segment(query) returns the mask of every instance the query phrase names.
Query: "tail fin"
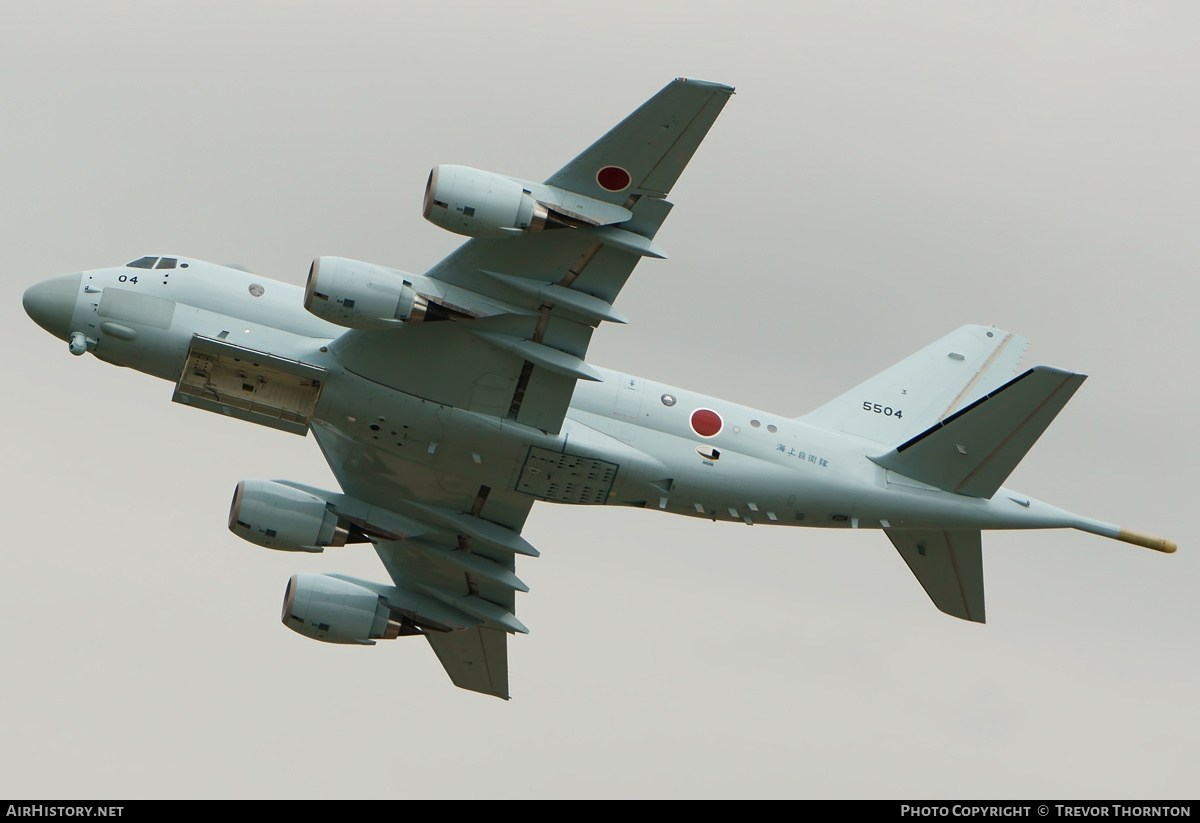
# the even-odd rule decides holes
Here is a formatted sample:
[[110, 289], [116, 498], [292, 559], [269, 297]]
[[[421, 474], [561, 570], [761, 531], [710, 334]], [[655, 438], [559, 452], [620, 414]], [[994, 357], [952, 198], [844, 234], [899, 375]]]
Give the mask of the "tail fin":
[[1083, 382], [1087, 376], [1040, 365], [1026, 372], [882, 456], [870, 458], [877, 464], [905, 476], [953, 493], [989, 499], [1000, 486]]
[[1012, 376], [1028, 344], [1028, 339], [997, 329], [971, 325], [962, 327], [851, 390], [799, 419], [808, 424], [861, 437], [888, 446], [906, 441], [1009, 380]]

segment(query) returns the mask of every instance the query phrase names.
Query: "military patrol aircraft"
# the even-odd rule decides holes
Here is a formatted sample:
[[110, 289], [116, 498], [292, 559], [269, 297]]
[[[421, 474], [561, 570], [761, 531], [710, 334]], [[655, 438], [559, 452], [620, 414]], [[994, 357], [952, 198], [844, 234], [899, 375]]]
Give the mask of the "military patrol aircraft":
[[938, 608], [965, 621], [985, 621], [981, 529], [1074, 528], [1169, 553], [1176, 544], [1066, 512], [1001, 485], [1086, 377], [1043, 365], [1013, 375], [1028, 341], [999, 329], [966, 325], [807, 415], [791, 419], [586, 363], [590, 335], [602, 323], [625, 323], [614, 302], [640, 258], [667, 256], [653, 239], [673, 205], [665, 198], [734, 90], [725, 85], [678, 78], [542, 184], [461, 166], [438, 166], [429, 175], [422, 212], [427, 221], [471, 239], [423, 275], [338, 257], [315, 259], [305, 289], [176, 254], [143, 256], [121, 266], [64, 275], [33, 285], [23, 295], [30, 318], [83, 354], [174, 382], [173, 401], [304, 436], [311, 429], [342, 489], [338, 493], [287, 481], [246, 480], [236, 485], [228, 527], [246, 541], [281, 551], [312, 552], [352, 543], [372, 543], [391, 579], [390, 585], [333, 574], [296, 574], [286, 586], [281, 620], [289, 629], [323, 642], [369, 644], [402, 636], [425, 636], [456, 686], [508, 699], [507, 634], [528, 631], [515, 614], [515, 594], [529, 590], [516, 574], [515, 558], [539, 555], [520, 533], [534, 502], [644, 507], [692, 517], [791, 526], [882, 529]]

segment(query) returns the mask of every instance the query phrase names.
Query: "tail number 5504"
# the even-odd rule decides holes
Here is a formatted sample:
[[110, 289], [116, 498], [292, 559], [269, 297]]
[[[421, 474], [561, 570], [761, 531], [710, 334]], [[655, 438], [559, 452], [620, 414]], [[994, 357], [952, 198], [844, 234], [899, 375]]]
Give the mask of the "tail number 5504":
[[884, 406], [878, 403], [874, 403], [867, 401], [863, 401], [863, 410], [875, 413], [902, 419], [902, 410], [894, 409], [889, 406]]

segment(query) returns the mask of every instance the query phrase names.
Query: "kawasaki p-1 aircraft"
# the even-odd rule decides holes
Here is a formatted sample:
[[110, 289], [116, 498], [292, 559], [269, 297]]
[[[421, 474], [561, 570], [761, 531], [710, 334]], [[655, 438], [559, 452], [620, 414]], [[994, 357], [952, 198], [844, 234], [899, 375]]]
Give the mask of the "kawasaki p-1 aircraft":
[[516, 556], [538, 556], [520, 532], [534, 502], [643, 507], [681, 515], [754, 524], [883, 530], [939, 610], [969, 621], [984, 622], [981, 529], [1075, 528], [1168, 553], [1175, 544], [1069, 513], [1001, 485], [1085, 378], [1043, 365], [1015, 374], [1027, 340], [996, 328], [965, 326], [802, 418], [789, 418], [590, 365], [585, 357], [594, 328], [626, 320], [613, 304], [640, 259], [666, 257], [653, 238], [673, 206], [666, 197], [732, 93], [729, 86], [678, 78], [542, 184], [455, 165], [433, 168], [424, 197], [424, 218], [470, 240], [423, 275], [332, 256], [313, 261], [305, 289], [179, 255], [147, 255], [120, 266], [60, 276], [31, 286], [23, 297], [27, 314], [71, 350], [172, 381], [175, 402], [305, 436], [311, 429], [342, 489], [336, 493], [288, 481], [247, 480], [236, 485], [228, 527], [245, 540], [272, 549], [310, 553], [350, 543], [373, 543], [392, 584], [332, 574], [296, 574], [287, 585], [281, 619], [293, 631], [324, 642], [365, 644], [415, 634], [426, 638], [457, 687], [508, 698], [507, 634], [528, 631], [515, 615], [515, 595], [528, 589], [516, 573]]

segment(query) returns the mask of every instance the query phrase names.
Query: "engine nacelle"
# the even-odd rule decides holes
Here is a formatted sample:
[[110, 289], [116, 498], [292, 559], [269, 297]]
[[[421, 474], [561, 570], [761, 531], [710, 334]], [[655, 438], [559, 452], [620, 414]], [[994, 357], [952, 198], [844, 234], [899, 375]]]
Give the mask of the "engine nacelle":
[[345, 327], [357, 329], [375, 329], [392, 328], [409, 321], [417, 322], [423, 315], [427, 303], [401, 274], [381, 266], [337, 257], [321, 257], [313, 260], [307, 281], [304, 300], [305, 309], [324, 320]]
[[353, 583], [324, 574], [295, 574], [288, 582], [283, 603], [282, 618], [284, 625], [302, 635], [322, 642], [373, 645], [376, 639], [393, 639], [401, 633], [401, 624], [390, 621], [390, 610], [375, 592]]
[[518, 183], [504, 176], [464, 166], [442, 165], [432, 169], [427, 184], [422, 212], [425, 219], [452, 232], [470, 237], [499, 238], [521, 231], [538, 231], [546, 227], [549, 210]]
[[240, 481], [235, 491], [229, 515], [229, 529], [236, 535], [256, 545], [278, 550], [289, 551], [321, 552], [325, 546], [343, 546], [347, 541], [349, 530], [339, 525], [339, 518], [327, 508], [326, 501], [307, 492], [273, 481], [250, 481]]

